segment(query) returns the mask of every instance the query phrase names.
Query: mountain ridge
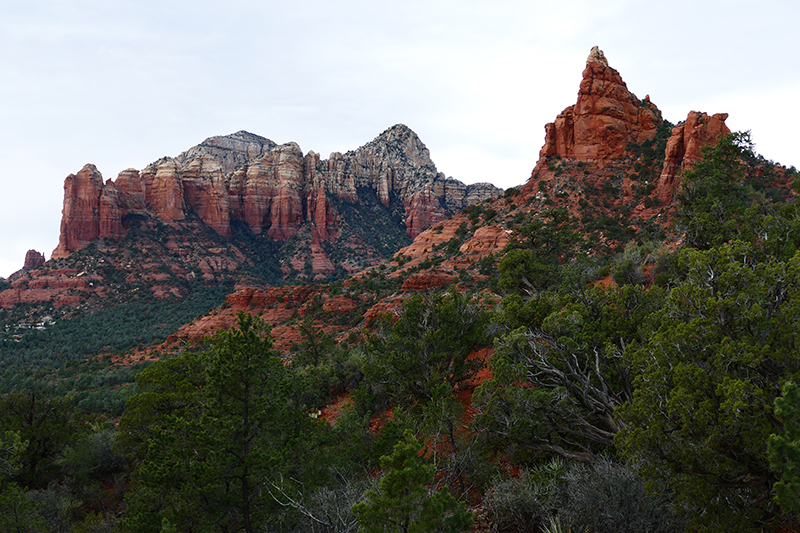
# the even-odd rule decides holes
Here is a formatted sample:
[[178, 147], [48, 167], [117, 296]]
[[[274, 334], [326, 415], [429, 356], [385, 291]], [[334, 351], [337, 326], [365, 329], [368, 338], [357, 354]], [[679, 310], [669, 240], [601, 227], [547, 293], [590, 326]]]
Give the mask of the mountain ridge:
[[[511, 243], [523, 238], [520, 227], [533, 221], [546, 230], [550, 221], [547, 214], [562, 208], [574, 219], [575, 231], [586, 236], [582, 252], [593, 255], [615, 254], [630, 240], [659, 238], [677, 240], [678, 235], [667, 235], [674, 193], [679, 185], [679, 174], [701, 158], [701, 148], [714, 145], [719, 135], [730, 131], [724, 123], [728, 115], [689, 111], [686, 121], [674, 126], [663, 118], [657, 106], [647, 96], [641, 100], [628, 90], [620, 74], [611, 66], [597, 47], [589, 53], [576, 104], [570, 105], [545, 127], [545, 140], [529, 179], [520, 188], [507, 190], [502, 198], [477, 203], [421, 232], [413, 241], [398, 251], [389, 264], [371, 267], [347, 280], [349, 299], [354, 299], [352, 287], [387, 284], [395, 289], [377, 298], [373, 306], [361, 311], [364, 321], [397, 308], [412, 293], [438, 290], [455, 285], [462, 289], [481, 287], [485, 291], [496, 281], [497, 266]], [[260, 315], [275, 327], [275, 342], [283, 350], [303, 337], [297, 327], [276, 309], [274, 289], [252, 287], [240, 288], [226, 299], [225, 305], [183, 327], [158, 349], [168, 352], [234, 324], [237, 311], [246, 310]], [[292, 307], [310, 315], [313, 306], [307, 294], [282, 288]], [[321, 290], [316, 295], [325, 306], [341, 297]], [[346, 336], [348, 328], [338, 327], [328, 330]]]
[[499, 195], [500, 190], [487, 184], [464, 185], [438, 172], [425, 146], [412, 130], [402, 124], [386, 130], [372, 141], [355, 150], [342, 154], [334, 152], [328, 160], [322, 160], [313, 150], [304, 155], [297, 143], [276, 144], [268, 139], [242, 131], [226, 136], [211, 137], [174, 158], [162, 158], [139, 171], [128, 169], [120, 173], [116, 181], [105, 180], [92, 164], [65, 179], [65, 197], [59, 244], [53, 253], [53, 258], [63, 258], [97, 239], [120, 239], [126, 232], [121, 220], [128, 214], [146, 214], [167, 221], [183, 220], [187, 210], [194, 210], [204, 222], [221, 235], [231, 235], [231, 221], [242, 221], [257, 235], [266, 227], [272, 239], [285, 240], [297, 233], [304, 221], [315, 225], [315, 237], [321, 241], [329, 239], [337, 218], [325, 196], [330, 193], [357, 202], [356, 187], [373, 188], [382, 203], [388, 206], [391, 193], [397, 194], [402, 202], [407, 233], [413, 238], [424, 228], [472, 202]]
[[[25, 271], [21, 279], [9, 280], [11, 286], [0, 294], [0, 306], [8, 308], [20, 304], [72, 307], [98, 297], [117, 302], [126, 290], [145, 289], [160, 299], [169, 295], [182, 297], [192, 292], [188, 287], [197, 282], [236, 285], [337, 278], [383, 262], [425, 228], [444, 219], [466, 205], [500, 195], [501, 190], [489, 184], [465, 185], [439, 172], [420, 138], [406, 125], [394, 125], [359, 148], [323, 160], [313, 150], [305, 154], [296, 143], [277, 144], [267, 138], [243, 131], [209, 138], [175, 157], [163, 157], [141, 170], [124, 169], [115, 180], [105, 180], [95, 166], [87, 163], [79, 172], [66, 177], [59, 245], [43, 268]], [[102, 272], [112, 268], [127, 281], [121, 285]]]

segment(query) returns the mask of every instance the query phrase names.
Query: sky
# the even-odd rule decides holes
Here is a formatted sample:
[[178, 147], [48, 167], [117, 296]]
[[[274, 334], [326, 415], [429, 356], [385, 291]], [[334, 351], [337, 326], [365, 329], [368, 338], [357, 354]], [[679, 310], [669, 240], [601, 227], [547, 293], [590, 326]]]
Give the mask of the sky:
[[676, 124], [692, 110], [730, 113], [727, 124], [734, 131], [750, 130], [757, 153], [778, 163], [800, 167], [797, 126], [800, 122], [800, 70], [798, 66], [800, 3], [795, 0], [707, 1], [559, 0], [405, 0], [396, 3], [371, 0], [0, 0], [0, 278], [20, 269], [28, 248], [50, 255], [58, 242], [64, 178], [93, 162], [107, 180], [127, 168], [141, 169], [163, 156], [175, 156], [208, 137], [246, 130], [280, 143], [296, 141], [303, 150], [327, 155], [357, 148], [398, 122], [410, 126], [427, 146], [439, 171], [467, 183], [487, 181], [504, 188], [526, 182], [544, 142], [544, 126], [575, 100], [589, 50], [597, 44], [634, 94], [641, 98], [648, 94], [666, 119]]

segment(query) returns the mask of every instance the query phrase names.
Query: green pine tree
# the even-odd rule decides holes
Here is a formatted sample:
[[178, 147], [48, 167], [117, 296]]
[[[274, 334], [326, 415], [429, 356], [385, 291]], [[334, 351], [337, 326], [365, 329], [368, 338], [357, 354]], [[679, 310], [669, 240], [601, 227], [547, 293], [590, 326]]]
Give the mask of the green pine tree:
[[353, 506], [352, 512], [359, 522], [361, 533], [379, 533], [383, 532], [398, 533], [454, 533], [468, 530], [472, 522], [471, 514], [444, 488], [439, 491], [433, 491], [426, 486], [432, 481], [434, 469], [426, 461], [422, 451], [423, 446], [413, 435], [410, 430], [406, 430], [403, 440], [396, 444], [392, 455], [381, 457], [381, 465], [386, 471], [378, 486], [378, 491], [366, 491], [364, 500]]
[[770, 465], [773, 470], [781, 474], [781, 479], [774, 486], [776, 500], [784, 511], [800, 516], [800, 386], [792, 382], [787, 382], [783, 388], [783, 394], [775, 400], [775, 414], [784, 424], [784, 435], [772, 435], [769, 440], [768, 446]]

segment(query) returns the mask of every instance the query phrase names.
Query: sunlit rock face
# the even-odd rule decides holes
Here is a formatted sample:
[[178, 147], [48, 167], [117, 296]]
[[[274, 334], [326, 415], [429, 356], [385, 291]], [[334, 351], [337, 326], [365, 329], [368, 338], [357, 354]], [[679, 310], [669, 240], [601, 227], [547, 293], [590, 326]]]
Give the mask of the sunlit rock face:
[[[545, 139], [538, 162], [526, 187], [537, 187], [539, 181], [547, 178], [547, 168], [554, 160], [561, 159], [591, 165], [593, 176], [598, 177], [602, 173], [597, 171], [613, 163], [620, 164], [637, 160], [636, 150], [643, 143], [654, 139], [661, 125], [665, 122], [659, 110], [647, 96], [641, 100], [628, 90], [619, 73], [610, 66], [604, 52], [595, 46], [588, 56], [579, 89], [577, 102], [560, 113], [553, 122], [545, 125]], [[671, 202], [679, 185], [679, 174], [701, 158], [701, 147], [715, 144], [719, 136], [730, 131], [724, 123], [728, 116], [725, 112], [711, 115], [692, 110], [685, 121], [674, 127], [666, 144], [663, 167], [654, 183], [655, 187], [653, 195], [659, 205], [666, 205]], [[650, 208], [638, 205], [635, 215], [646, 215]]]
[[547, 124], [545, 145], [540, 152], [540, 159], [556, 156], [588, 162], [613, 160], [630, 156], [627, 147], [632, 143], [639, 143], [655, 136], [658, 125], [661, 121], [661, 112], [647, 98], [640, 100], [628, 90], [619, 73], [609, 65], [602, 51], [594, 46], [587, 60], [579, 90], [576, 104], [568, 107], [551, 123]]
[[679, 171], [689, 169], [693, 164], [701, 159], [701, 147], [715, 145], [719, 136], [725, 133], [730, 133], [730, 129], [725, 125], [728, 113], [720, 113], [710, 116], [702, 112], [690, 111], [685, 122], [674, 127], [670, 137], [667, 142], [664, 166], [656, 188], [656, 197], [664, 204], [671, 202], [679, 182]]

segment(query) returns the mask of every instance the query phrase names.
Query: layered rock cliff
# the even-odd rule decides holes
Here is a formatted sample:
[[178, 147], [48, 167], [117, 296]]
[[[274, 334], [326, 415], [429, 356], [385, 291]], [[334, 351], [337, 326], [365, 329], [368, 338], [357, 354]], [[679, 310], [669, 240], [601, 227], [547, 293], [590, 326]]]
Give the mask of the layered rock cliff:
[[245, 131], [240, 131], [230, 135], [210, 137], [199, 144], [182, 153], [175, 158], [180, 163], [185, 163], [199, 155], [209, 155], [221, 165], [223, 171], [226, 175], [236, 168], [262, 155], [278, 145], [271, 140]]
[[[680, 173], [700, 158], [700, 150], [726, 132], [726, 114], [708, 115], [694, 110], [677, 127], [664, 120], [654, 103], [635, 97], [598, 48], [589, 54], [576, 101], [546, 127], [545, 143], [530, 179], [523, 188], [506, 191], [504, 198], [483, 203], [500, 192], [488, 183], [468, 186], [439, 174], [424, 145], [408, 127], [396, 125], [359, 149], [324, 159], [314, 152], [304, 153], [296, 143], [281, 144], [244, 132], [209, 139], [174, 158], [164, 157], [140, 171], [128, 169], [106, 183], [91, 164], [66, 179], [61, 240], [51, 263], [21, 274], [0, 297], [0, 307], [33, 310], [36, 303], [49, 315], [53, 306], [65, 314], [97, 305], [124, 305], [130, 298], [185, 298], [199, 287], [243, 288], [359, 273], [342, 284], [352, 293], [347, 305], [368, 306], [360, 291], [374, 282], [393, 284], [390, 298], [378, 301], [363, 317], [393, 308], [410, 292], [451, 284], [489, 283], [506, 248], [533, 221], [540, 223], [568, 211], [570, 224], [583, 239], [588, 253], [614, 253], [633, 238], [663, 239]], [[280, 321], [299, 316], [311, 293], [307, 287], [268, 289], [269, 297], [229, 298], [225, 314], [231, 325], [236, 310], [265, 307], [264, 312]], [[211, 333], [220, 324], [203, 318], [197, 335]], [[343, 308], [337, 296], [334, 312], [339, 325]], [[443, 221], [448, 213], [481, 202]], [[286, 330], [276, 325], [272, 332], [286, 338]]]
[[[396, 204], [406, 234], [411, 238], [469, 204], [499, 196], [501, 190], [489, 184], [465, 185], [438, 172], [427, 149], [414, 132], [404, 125], [395, 125], [359, 149], [344, 154], [334, 153], [325, 161], [312, 151], [305, 155], [296, 143], [277, 145], [268, 139], [244, 132], [209, 139], [174, 158], [165, 157], [139, 172], [133, 169], [124, 170], [115, 181], [105, 181], [93, 165], [86, 165], [79, 173], [66, 177], [64, 204], [59, 244], [53, 253], [53, 258], [63, 258], [99, 239], [119, 239], [126, 234], [124, 218], [132, 214], [150, 216], [166, 222], [183, 221], [192, 212], [219, 235], [231, 235], [233, 222], [244, 223], [255, 236], [265, 232], [275, 241], [286, 241], [308, 228], [317, 255], [324, 254], [319, 245], [339, 238], [344, 220], [332, 199], [362, 205], [366, 195], [373, 196], [387, 208]], [[332, 269], [323, 258], [316, 260], [322, 270]]]

